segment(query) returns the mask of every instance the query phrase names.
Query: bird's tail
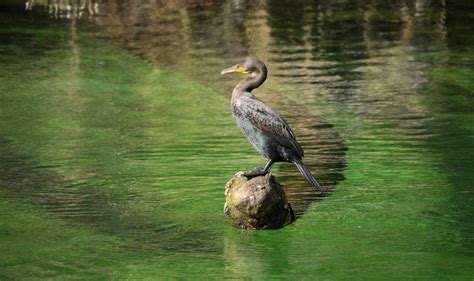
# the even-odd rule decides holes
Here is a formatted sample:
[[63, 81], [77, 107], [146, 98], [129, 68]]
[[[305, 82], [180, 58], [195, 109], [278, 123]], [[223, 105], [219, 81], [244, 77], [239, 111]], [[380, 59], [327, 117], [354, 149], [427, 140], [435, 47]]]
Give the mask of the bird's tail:
[[313, 176], [309, 170], [305, 165], [302, 160], [297, 160], [293, 162], [296, 166], [300, 172], [304, 177], [307, 181], [307, 182], [317, 189], [317, 190], [323, 194], [325, 194], [326, 190], [321, 187], [317, 181]]

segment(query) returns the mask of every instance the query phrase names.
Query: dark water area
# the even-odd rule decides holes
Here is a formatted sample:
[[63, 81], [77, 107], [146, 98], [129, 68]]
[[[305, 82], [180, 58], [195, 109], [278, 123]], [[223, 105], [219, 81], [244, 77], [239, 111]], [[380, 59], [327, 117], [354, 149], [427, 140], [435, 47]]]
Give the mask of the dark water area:
[[[126, 1], [20, 1], [10, 0], [0, 2], [0, 253], [0, 279], [52, 278], [57, 279], [224, 279], [390, 279], [471, 280], [474, 249], [473, 131], [474, 55], [474, 4], [468, 1]], [[220, 70], [234, 64], [247, 55], [255, 55], [267, 64], [270, 74], [265, 84], [253, 92], [287, 119], [305, 150], [305, 160], [321, 184], [331, 190], [330, 196], [320, 199], [291, 164], [278, 164], [273, 168], [299, 218], [292, 225], [276, 231], [242, 231], [231, 227], [222, 211], [224, 183], [236, 172], [266, 163], [244, 139], [230, 115], [230, 95], [240, 76], [220, 76]]]

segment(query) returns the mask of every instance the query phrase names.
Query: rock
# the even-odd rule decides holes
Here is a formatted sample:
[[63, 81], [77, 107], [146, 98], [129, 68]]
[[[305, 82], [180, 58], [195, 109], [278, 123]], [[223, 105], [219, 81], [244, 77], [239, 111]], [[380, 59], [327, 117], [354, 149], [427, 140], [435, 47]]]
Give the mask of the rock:
[[280, 184], [276, 181], [275, 177], [269, 173], [264, 176], [260, 176], [248, 179], [240, 172], [227, 182], [225, 189], [226, 202], [224, 208], [224, 213], [228, 215], [231, 219], [231, 223], [236, 227], [248, 229], [271, 229], [280, 228], [294, 221], [295, 217], [291, 207], [288, 202], [284, 191]]

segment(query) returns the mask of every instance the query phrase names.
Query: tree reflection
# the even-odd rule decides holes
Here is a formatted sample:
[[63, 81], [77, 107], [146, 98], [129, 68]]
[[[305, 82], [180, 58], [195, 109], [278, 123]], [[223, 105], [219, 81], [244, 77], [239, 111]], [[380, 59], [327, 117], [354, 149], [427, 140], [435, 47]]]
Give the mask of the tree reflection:
[[64, 18], [69, 19], [76, 18], [80, 19], [87, 15], [90, 19], [91, 18], [99, 15], [99, 7], [100, 5], [98, 0], [30, 0], [25, 3], [25, 10], [30, 11], [37, 8], [46, 8], [50, 16], [55, 19]]

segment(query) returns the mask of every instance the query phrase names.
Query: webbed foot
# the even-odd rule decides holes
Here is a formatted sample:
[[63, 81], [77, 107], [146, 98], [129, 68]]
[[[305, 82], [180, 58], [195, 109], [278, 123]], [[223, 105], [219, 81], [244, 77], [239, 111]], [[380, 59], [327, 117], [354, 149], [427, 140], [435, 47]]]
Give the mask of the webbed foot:
[[242, 175], [246, 177], [248, 179], [259, 176], [265, 175], [269, 172], [263, 167], [259, 167], [252, 169], [243, 173]]

